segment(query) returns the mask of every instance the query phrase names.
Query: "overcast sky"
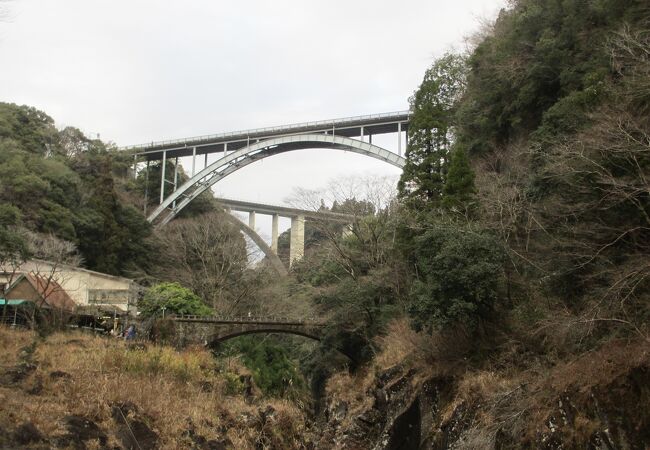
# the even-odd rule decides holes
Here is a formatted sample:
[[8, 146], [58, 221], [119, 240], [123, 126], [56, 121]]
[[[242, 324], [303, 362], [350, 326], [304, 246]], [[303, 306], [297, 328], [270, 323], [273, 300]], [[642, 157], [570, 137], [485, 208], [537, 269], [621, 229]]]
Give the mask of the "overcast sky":
[[[145, 142], [308, 121], [403, 110], [408, 109], [408, 98], [419, 84], [426, 68], [447, 50], [464, 50], [464, 38], [479, 28], [481, 21], [495, 17], [505, 0], [394, 0], [252, 0], [234, 1], [194, 0], [171, 2], [156, 0], [0, 0], [5, 15], [0, 20], [0, 100], [37, 107], [54, 118], [58, 126], [72, 125], [121, 146]], [[269, 203], [282, 203], [295, 186], [318, 189], [331, 178], [358, 174], [399, 175], [399, 170], [367, 157], [331, 150], [305, 150], [272, 157], [243, 169], [214, 186], [219, 195]], [[396, 150], [396, 137], [372, 142]], [[258, 228], [268, 229], [265, 219], [258, 217]]]

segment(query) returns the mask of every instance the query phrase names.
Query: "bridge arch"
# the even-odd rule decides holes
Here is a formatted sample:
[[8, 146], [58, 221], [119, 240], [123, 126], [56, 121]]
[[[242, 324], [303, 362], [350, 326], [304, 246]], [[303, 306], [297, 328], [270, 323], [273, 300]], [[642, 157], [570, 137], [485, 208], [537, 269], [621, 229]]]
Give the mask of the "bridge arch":
[[341, 136], [326, 134], [303, 134], [277, 137], [251, 144], [219, 159], [202, 170], [187, 181], [161, 203], [151, 214], [147, 219], [151, 223], [158, 221], [158, 226], [163, 226], [171, 220], [196, 197], [230, 174], [256, 161], [278, 154], [296, 150], [319, 148], [345, 150], [378, 159], [400, 168], [404, 167], [406, 160], [402, 157], [385, 149], [369, 143]]
[[288, 274], [287, 270], [277, 254], [273, 252], [271, 248], [257, 232], [237, 218], [226, 212], [225, 216], [227, 220], [237, 227], [248, 236], [249, 236], [258, 247], [265, 255], [274, 269], [279, 275], [284, 276]]
[[[260, 328], [258, 329], [242, 330], [221, 335], [215, 333], [212, 337], [211, 344], [216, 343], [222, 343], [228, 340], [245, 335], [267, 333], [288, 334], [297, 335], [320, 342], [322, 339], [318, 336], [304, 331], [287, 329], [287, 330], [270, 328], [268, 329]], [[355, 358], [340, 348], [332, 347], [337, 351], [353, 362], [357, 362]]]
[[296, 330], [281, 330], [273, 328], [265, 329], [261, 328], [259, 329], [255, 329], [233, 332], [228, 334], [222, 335], [217, 335], [213, 336], [213, 340], [219, 342], [224, 342], [231, 339], [242, 336], [251, 334], [268, 333], [293, 334], [321, 342], [321, 338], [319, 336], [302, 331]]

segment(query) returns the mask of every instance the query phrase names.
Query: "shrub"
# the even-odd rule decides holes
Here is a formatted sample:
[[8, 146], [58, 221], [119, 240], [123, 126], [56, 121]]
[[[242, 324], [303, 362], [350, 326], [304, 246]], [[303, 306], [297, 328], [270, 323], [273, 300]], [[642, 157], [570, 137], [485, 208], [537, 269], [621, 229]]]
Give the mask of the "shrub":
[[415, 238], [415, 262], [418, 276], [412, 287], [409, 311], [417, 330], [423, 328], [430, 330], [453, 324], [460, 324], [471, 327], [477, 324], [478, 319], [486, 315], [492, 308], [497, 298], [499, 282], [501, 278], [503, 253], [499, 244], [490, 236], [482, 233], [459, 229], [434, 227]]
[[163, 308], [170, 314], [209, 315], [213, 312], [208, 306], [203, 303], [199, 297], [190, 290], [181, 286], [179, 283], [161, 283], [148, 289], [143, 298], [138, 304], [138, 309], [143, 317], [149, 317], [161, 312]]

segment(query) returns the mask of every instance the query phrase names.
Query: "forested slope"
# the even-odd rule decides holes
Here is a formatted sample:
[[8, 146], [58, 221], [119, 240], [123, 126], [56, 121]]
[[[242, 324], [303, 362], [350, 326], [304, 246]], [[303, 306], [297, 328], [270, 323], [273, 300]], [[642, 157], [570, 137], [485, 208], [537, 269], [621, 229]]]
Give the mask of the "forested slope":
[[58, 238], [75, 243], [86, 267], [95, 270], [120, 275], [145, 268], [149, 265], [151, 228], [140, 212], [121, 195], [118, 186], [127, 176], [129, 160], [101, 141], [87, 138], [77, 129], [71, 127], [58, 131], [52, 118], [31, 107], [0, 103], [0, 200], [4, 225], [24, 228], [35, 232], [50, 233]]
[[295, 267], [298, 278], [313, 289], [317, 307], [341, 328], [332, 327], [329, 339], [368, 362], [353, 374], [339, 373], [330, 378], [325, 390], [328, 421], [322, 444], [333, 439], [339, 447], [410, 448], [645, 448], [649, 443], [649, 398], [650, 236], [650, 7], [645, 1], [516, 0], [496, 20], [470, 40], [474, 45], [467, 54], [447, 54], [434, 62], [412, 97], [407, 164], [399, 184], [399, 198], [391, 207], [356, 222], [350, 235]]

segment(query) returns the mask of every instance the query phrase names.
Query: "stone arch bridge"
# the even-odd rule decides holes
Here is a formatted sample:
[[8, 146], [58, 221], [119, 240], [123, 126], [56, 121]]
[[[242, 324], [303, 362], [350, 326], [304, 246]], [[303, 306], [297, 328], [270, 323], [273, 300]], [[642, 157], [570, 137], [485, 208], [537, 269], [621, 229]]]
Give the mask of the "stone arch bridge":
[[[295, 319], [279, 317], [235, 317], [178, 315], [169, 317], [175, 323], [176, 344], [181, 347], [192, 344], [207, 345], [224, 342], [230, 339], [249, 334], [274, 333], [299, 335], [313, 340], [320, 341], [324, 338], [326, 323], [312, 319]], [[335, 349], [354, 362], [355, 358], [340, 347]]]
[[235, 317], [178, 315], [170, 318], [175, 323], [178, 342], [181, 346], [192, 344], [204, 344], [214, 342], [222, 342], [243, 335], [259, 333], [279, 333], [299, 335], [320, 342], [325, 323], [314, 320], [300, 320], [278, 317]]

